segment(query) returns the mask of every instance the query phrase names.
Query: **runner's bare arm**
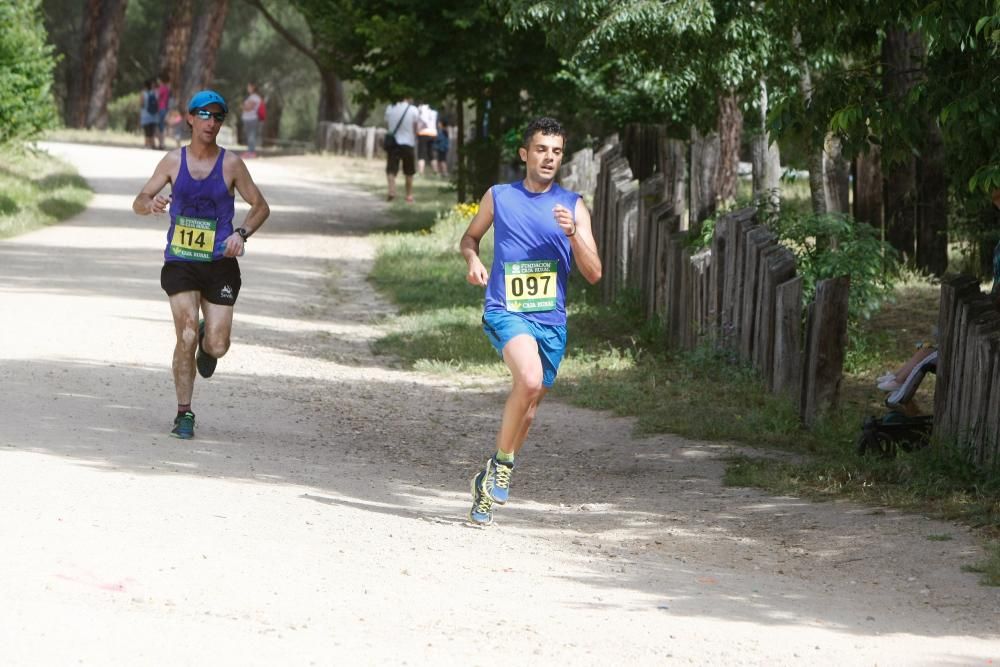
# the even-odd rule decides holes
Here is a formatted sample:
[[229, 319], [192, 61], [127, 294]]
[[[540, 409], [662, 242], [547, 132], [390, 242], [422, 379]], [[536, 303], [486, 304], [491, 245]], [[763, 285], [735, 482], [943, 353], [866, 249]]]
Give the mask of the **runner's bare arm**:
[[[231, 152], [227, 152], [226, 157], [233, 160], [232, 166], [234, 178], [233, 185], [246, 203], [250, 205], [250, 210], [241, 226], [245, 229], [248, 237], [261, 227], [269, 216], [270, 208], [262, 194], [254, 182], [245, 164], [241, 158]], [[234, 257], [240, 255], [244, 242], [244, 238], [235, 232], [226, 239], [225, 256]]]
[[159, 194], [166, 185], [172, 181], [172, 175], [176, 169], [178, 157], [172, 150], [160, 160], [151, 177], [143, 187], [135, 199], [132, 208], [135, 213], [141, 215], [160, 214], [165, 211], [170, 202], [170, 197]]
[[574, 262], [585, 279], [591, 284], [595, 284], [602, 278], [602, 266], [593, 234], [590, 214], [581, 197], [576, 204], [574, 214], [570, 216], [568, 210], [560, 206], [553, 212], [557, 221], [563, 229], [570, 241], [573, 253]]
[[488, 281], [489, 274], [479, 257], [479, 251], [480, 241], [492, 225], [494, 216], [492, 191], [488, 190], [484, 195], [480, 202], [478, 211], [470, 223], [460, 242], [460, 250], [468, 265], [467, 280], [470, 284], [485, 287]]

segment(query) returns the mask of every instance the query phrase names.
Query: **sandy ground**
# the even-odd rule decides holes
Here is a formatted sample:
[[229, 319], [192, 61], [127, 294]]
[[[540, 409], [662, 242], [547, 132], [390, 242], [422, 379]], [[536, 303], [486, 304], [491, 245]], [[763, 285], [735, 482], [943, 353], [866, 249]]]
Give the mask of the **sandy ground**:
[[252, 161], [250, 169], [272, 206], [272, 219], [248, 246], [231, 350], [213, 379], [196, 383], [197, 438], [186, 442], [167, 437], [175, 407], [169, 365], [173, 344], [168, 305], [157, 283], [166, 221], [133, 216], [129, 206], [159, 155], [134, 149], [49, 145], [76, 165], [98, 193], [87, 211], [63, 224], [0, 243], [0, 596], [0, 664], [199, 665], [418, 664], [977, 665], [1000, 664], [1000, 592], [960, 569], [983, 555], [966, 528], [921, 517], [841, 503], [818, 504], [720, 485], [726, 447], [669, 436], [632, 438], [630, 421], [549, 401], [544, 405], [514, 478], [512, 501], [488, 530], [466, 526], [469, 477], [490, 448], [503, 396], [501, 389], [401, 371], [368, 351], [381, 315], [392, 311], [365, 280], [374, 252], [366, 233], [386, 221], [383, 205], [371, 194], [312, 177], [307, 158]]

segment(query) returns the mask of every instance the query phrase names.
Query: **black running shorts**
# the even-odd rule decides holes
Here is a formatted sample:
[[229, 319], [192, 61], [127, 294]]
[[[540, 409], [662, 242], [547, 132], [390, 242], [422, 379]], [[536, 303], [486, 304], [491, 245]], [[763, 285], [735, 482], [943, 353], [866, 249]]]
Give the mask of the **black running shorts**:
[[234, 306], [241, 287], [241, 274], [236, 258], [223, 258], [212, 262], [200, 262], [178, 261], [165, 262], [161, 272], [160, 284], [168, 296], [187, 291], [197, 291], [210, 303], [227, 306]]

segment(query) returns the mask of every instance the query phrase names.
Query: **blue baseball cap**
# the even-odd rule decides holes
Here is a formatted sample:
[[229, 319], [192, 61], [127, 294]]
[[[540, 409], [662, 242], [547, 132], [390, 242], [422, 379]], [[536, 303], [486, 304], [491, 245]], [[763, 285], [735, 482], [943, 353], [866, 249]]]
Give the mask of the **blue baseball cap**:
[[218, 93], [212, 90], [203, 90], [194, 94], [188, 105], [188, 112], [193, 111], [207, 106], [214, 103], [220, 105], [225, 113], [228, 113], [228, 107], [223, 97]]

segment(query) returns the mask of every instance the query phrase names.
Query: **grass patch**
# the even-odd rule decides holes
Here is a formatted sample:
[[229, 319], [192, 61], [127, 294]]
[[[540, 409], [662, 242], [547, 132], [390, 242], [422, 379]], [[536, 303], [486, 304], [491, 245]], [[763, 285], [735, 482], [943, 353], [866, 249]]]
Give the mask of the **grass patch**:
[[6, 238], [61, 221], [84, 210], [92, 195], [90, 188], [70, 165], [47, 154], [15, 149], [0, 150], [0, 229], [0, 238]]
[[987, 546], [987, 555], [983, 560], [971, 565], [966, 565], [962, 567], [963, 571], [978, 573], [982, 575], [981, 582], [986, 585], [996, 586], [1000, 586], [1000, 541], [995, 541]]
[[[42, 140], [70, 143], [80, 143], [127, 147], [143, 147], [145, 143], [143, 132], [126, 132], [121, 130], [107, 129], [102, 130], [97, 129], [56, 128], [44, 133]], [[171, 136], [171, 148], [173, 144]]]

